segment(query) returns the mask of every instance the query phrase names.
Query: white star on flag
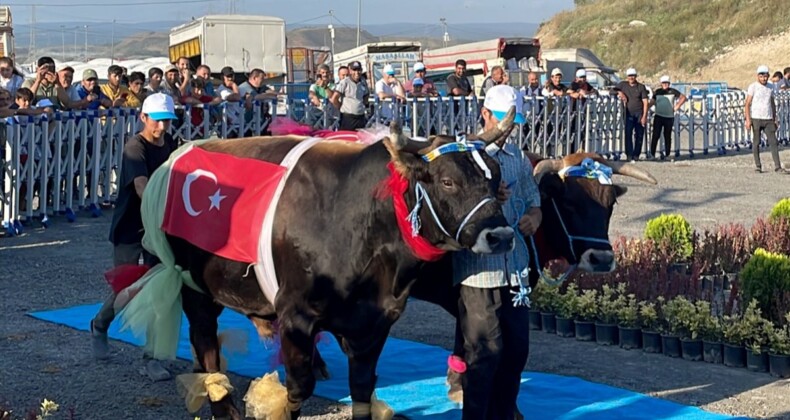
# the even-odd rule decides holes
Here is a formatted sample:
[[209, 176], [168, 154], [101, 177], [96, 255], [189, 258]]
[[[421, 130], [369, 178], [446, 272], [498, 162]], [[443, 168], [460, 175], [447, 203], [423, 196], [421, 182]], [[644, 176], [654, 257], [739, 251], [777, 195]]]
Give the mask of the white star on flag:
[[211, 196], [210, 195], [209, 199], [211, 203], [209, 209], [210, 210], [214, 208], [215, 208], [220, 211], [220, 202], [227, 197], [223, 195], [220, 195], [221, 191], [218, 187], [215, 193]]

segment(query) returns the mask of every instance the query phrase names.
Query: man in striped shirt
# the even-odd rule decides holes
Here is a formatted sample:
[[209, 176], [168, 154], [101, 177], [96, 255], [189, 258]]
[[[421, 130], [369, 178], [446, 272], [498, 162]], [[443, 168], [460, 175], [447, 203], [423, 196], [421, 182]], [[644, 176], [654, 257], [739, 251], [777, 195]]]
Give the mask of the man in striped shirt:
[[[466, 370], [463, 377], [463, 419], [512, 419], [515, 413], [521, 373], [526, 365], [529, 347], [528, 306], [515, 306], [512, 300], [515, 292], [519, 290], [519, 275], [524, 286], [529, 286], [526, 271], [529, 261], [528, 251], [524, 243], [517, 239], [515, 250], [504, 255], [478, 255], [464, 250], [453, 255], [453, 272], [456, 284], [460, 284], [459, 320], [464, 339]], [[540, 195], [532, 173], [533, 168], [529, 160], [514, 143], [505, 143], [509, 135], [505, 135], [487, 148], [488, 153], [500, 163], [502, 176], [498, 197], [503, 206], [504, 215], [525, 237], [534, 234], [541, 222]], [[486, 131], [496, 125], [513, 105], [517, 107], [516, 123], [523, 124], [523, 120], [515, 89], [505, 85], [498, 85], [488, 90], [481, 113]]]

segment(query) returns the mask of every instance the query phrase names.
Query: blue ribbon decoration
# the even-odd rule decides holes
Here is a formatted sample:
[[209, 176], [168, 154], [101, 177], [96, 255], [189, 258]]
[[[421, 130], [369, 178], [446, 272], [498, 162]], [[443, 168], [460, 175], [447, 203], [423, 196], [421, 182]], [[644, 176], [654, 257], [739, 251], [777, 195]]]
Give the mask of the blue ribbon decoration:
[[561, 170], [559, 174], [564, 177], [581, 177], [589, 179], [595, 179], [604, 185], [613, 185], [612, 178], [613, 173], [612, 168], [590, 158], [586, 158], [577, 166], [567, 167]]

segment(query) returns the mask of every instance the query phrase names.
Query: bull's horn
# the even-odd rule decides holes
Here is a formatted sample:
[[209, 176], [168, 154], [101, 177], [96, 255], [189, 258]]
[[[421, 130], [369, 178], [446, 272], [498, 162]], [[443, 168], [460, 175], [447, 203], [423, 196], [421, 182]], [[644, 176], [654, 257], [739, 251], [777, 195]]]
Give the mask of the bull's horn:
[[502, 138], [503, 135], [508, 135], [515, 119], [516, 111], [516, 106], [511, 106], [504, 118], [493, 128], [475, 136], [469, 136], [470, 139], [484, 141], [487, 145]]
[[550, 173], [556, 173], [563, 169], [564, 165], [563, 160], [553, 159], [546, 159], [537, 163], [533, 170], [533, 175], [536, 181], [539, 182], [543, 175]]
[[610, 162], [605, 163], [612, 168], [614, 174], [617, 174], [630, 177], [651, 184], [657, 184], [657, 180], [648, 172], [645, 170], [640, 168], [633, 164], [625, 162]]
[[402, 127], [400, 121], [391, 121], [390, 128], [391, 138], [394, 142], [395, 148], [399, 151], [416, 154], [427, 147], [430, 147], [431, 143], [429, 142], [414, 140], [404, 135], [402, 131]]

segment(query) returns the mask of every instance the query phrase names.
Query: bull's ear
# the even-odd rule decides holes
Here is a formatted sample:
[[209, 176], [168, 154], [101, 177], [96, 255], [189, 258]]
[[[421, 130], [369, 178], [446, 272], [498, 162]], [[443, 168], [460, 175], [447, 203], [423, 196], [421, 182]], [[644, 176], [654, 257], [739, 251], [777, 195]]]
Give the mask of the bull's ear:
[[550, 173], [545, 175], [541, 178], [539, 187], [541, 194], [546, 196], [550, 198], [554, 197], [558, 198], [563, 196], [565, 188], [565, 185], [563, 181], [560, 176], [555, 173]]
[[391, 160], [395, 166], [396, 170], [404, 177], [408, 174], [410, 165], [406, 162], [408, 158], [426, 153], [432, 148], [432, 143], [428, 141], [421, 141], [412, 139], [404, 135], [399, 121], [393, 121], [390, 126], [390, 135], [382, 140], [384, 144], [391, 156]]
[[627, 193], [628, 189], [628, 187], [623, 185], [615, 184], [613, 186], [615, 190], [616, 196], [618, 198], [623, 195]]

